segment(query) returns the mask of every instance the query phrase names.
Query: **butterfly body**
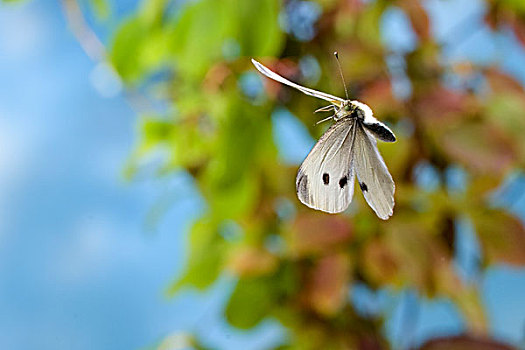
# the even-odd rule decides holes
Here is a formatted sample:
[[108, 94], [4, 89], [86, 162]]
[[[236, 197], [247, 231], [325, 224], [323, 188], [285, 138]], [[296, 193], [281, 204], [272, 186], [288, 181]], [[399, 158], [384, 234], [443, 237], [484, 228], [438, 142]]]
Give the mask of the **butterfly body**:
[[[295, 88], [306, 94], [329, 101], [335, 113], [329, 118], [335, 121], [316, 143], [299, 168], [296, 180], [297, 196], [302, 203], [312, 208], [329, 213], [338, 213], [344, 211], [352, 201], [355, 179], [357, 175], [359, 186], [368, 204], [375, 212], [379, 218], [386, 220], [393, 214], [395, 184], [377, 148], [376, 139], [386, 142], [396, 142], [395, 135], [387, 126], [375, 118], [370, 107], [361, 102], [353, 100], [347, 100], [298, 85], [284, 78], [252, 59], [253, 64], [263, 74], [272, 79]], [[322, 108], [325, 112], [329, 108]]]

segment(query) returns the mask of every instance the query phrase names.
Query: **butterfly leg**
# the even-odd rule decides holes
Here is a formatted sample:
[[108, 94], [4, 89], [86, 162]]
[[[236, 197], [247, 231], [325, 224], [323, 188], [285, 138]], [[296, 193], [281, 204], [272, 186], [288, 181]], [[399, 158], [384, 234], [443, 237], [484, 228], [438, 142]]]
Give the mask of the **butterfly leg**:
[[316, 121], [316, 125], [317, 125], [323, 122], [327, 121], [331, 119], [334, 119], [332, 118], [336, 115], [332, 115], [328, 117], [321, 120], [317, 122]]
[[330, 105], [326, 106], [319, 108], [313, 112], [315, 113], [322, 112], [326, 112], [332, 110], [332, 109], [335, 110], [336, 108], [337, 107], [333, 105]]

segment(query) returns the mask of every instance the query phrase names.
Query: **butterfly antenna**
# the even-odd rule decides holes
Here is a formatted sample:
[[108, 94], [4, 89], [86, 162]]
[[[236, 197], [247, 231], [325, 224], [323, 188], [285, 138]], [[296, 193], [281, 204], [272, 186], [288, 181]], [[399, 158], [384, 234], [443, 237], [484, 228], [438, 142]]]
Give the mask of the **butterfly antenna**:
[[338, 67], [343, 84], [345, 92], [346, 98], [348, 101], [349, 99], [349, 98], [346, 84], [342, 70], [342, 69], [338, 56], [338, 52], [336, 51], [335, 50], [334, 55], [335, 56], [337, 63]]

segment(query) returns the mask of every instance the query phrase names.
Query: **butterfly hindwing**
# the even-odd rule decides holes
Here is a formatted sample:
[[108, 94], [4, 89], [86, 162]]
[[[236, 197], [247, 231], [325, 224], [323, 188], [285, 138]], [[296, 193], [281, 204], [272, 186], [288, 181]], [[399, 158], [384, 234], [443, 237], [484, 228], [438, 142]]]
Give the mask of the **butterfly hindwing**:
[[352, 165], [352, 146], [354, 142], [356, 120], [349, 117], [336, 122], [327, 130], [311, 150], [299, 169], [296, 179], [296, 188], [298, 197], [302, 203], [312, 208], [330, 213], [337, 213], [346, 209], [352, 200], [354, 188], [354, 173]]
[[366, 200], [369, 205], [376, 213], [378, 217], [384, 220], [388, 219], [393, 213], [395, 184], [377, 148], [376, 140], [369, 133], [359, 121], [356, 126], [353, 154], [353, 163], [360, 187]]

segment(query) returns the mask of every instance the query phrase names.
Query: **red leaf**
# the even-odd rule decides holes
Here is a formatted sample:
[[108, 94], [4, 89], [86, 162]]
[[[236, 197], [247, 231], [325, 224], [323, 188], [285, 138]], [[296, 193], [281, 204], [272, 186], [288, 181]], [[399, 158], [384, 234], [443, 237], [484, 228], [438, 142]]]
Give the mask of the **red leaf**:
[[485, 17], [486, 23], [494, 30], [501, 28], [511, 28], [520, 42], [525, 46], [525, 24], [522, 16], [518, 15], [521, 9], [519, 3], [510, 1], [505, 2], [501, 1], [489, 1], [488, 4], [490, 6]]
[[487, 173], [498, 174], [503, 174], [509, 170], [516, 160], [516, 151], [512, 143], [505, 134], [500, 131], [495, 125], [476, 123], [463, 123], [451, 129], [442, 132], [439, 137], [438, 142], [451, 159], [465, 165], [474, 171], [483, 174]]
[[360, 94], [359, 99], [374, 108], [374, 114], [380, 117], [390, 113], [393, 109], [397, 111], [400, 109], [397, 99], [393, 96], [391, 83], [388, 78], [377, 78], [366, 85]]
[[514, 15], [510, 21], [510, 26], [517, 38], [521, 43], [524, 47], [525, 45], [525, 23], [519, 18], [518, 18]]
[[233, 251], [228, 262], [228, 268], [239, 277], [252, 277], [267, 274], [273, 271], [277, 267], [278, 261], [276, 257], [267, 251], [263, 249], [255, 247], [243, 247]]
[[334, 314], [341, 309], [346, 300], [347, 291], [350, 278], [350, 260], [348, 256], [344, 254], [332, 254], [324, 257], [316, 261], [315, 265], [308, 275], [304, 297], [311, 308], [321, 314], [328, 315]]
[[515, 348], [507, 344], [494, 340], [488, 338], [478, 337], [471, 335], [461, 335], [459, 336], [443, 337], [430, 340], [419, 348], [421, 350], [516, 350]]
[[485, 72], [485, 75], [492, 89], [496, 92], [510, 92], [515, 93], [521, 95], [525, 97], [525, 90], [521, 84], [512, 76], [501, 71], [497, 67], [488, 68]]
[[301, 256], [312, 254], [317, 254], [330, 251], [335, 247], [350, 241], [353, 235], [353, 228], [349, 221], [341, 216], [330, 216], [319, 212], [308, 211], [308, 213], [299, 214], [293, 224], [287, 238], [292, 255]]
[[468, 95], [459, 91], [454, 91], [441, 86], [439, 86], [418, 97], [415, 103], [415, 113], [427, 123], [430, 127], [434, 128], [436, 123], [447, 124], [452, 121], [462, 119], [467, 113], [470, 107], [474, 107]]
[[385, 243], [383, 239], [376, 239], [369, 242], [364, 249], [364, 254], [361, 260], [364, 265], [364, 271], [368, 279], [370, 279], [372, 283], [379, 285], [390, 284], [394, 283], [398, 277], [400, 266], [398, 259]]
[[430, 28], [429, 19], [427, 13], [419, 0], [406, 0], [404, 1], [398, 1], [397, 3], [405, 12], [408, 16], [410, 20], [415, 33], [417, 34], [419, 38], [425, 40], [430, 37]]

